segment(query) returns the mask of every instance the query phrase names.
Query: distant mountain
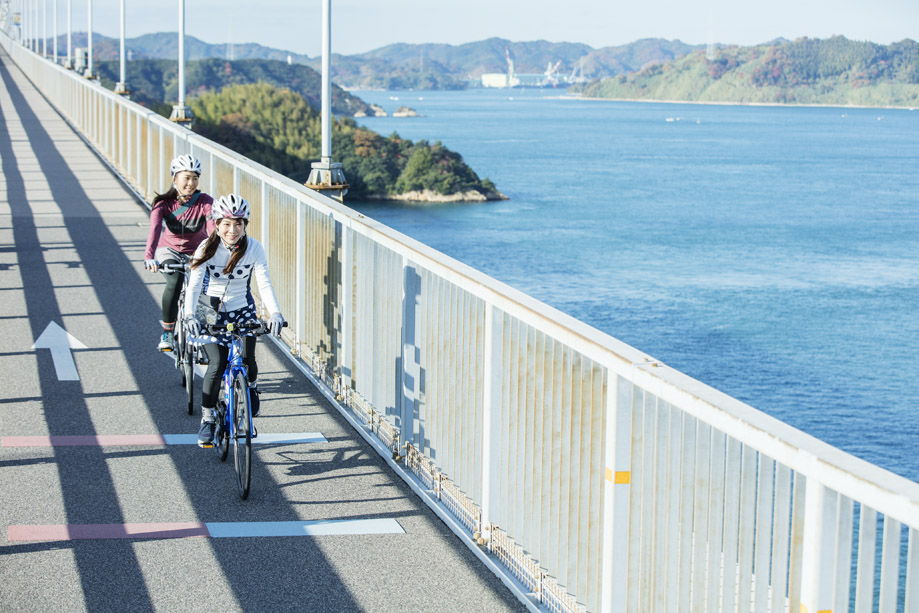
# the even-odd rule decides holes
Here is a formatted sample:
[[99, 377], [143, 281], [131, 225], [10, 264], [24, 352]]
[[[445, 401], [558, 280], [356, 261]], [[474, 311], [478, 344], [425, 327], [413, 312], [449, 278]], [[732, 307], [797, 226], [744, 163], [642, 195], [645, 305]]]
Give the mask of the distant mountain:
[[670, 62], [705, 47], [701, 45], [689, 45], [678, 40], [670, 41], [659, 39], [642, 39], [626, 45], [606, 47], [591, 51], [577, 61], [578, 74], [589, 79], [597, 79], [637, 71], [654, 64]]
[[[210, 44], [191, 36], [186, 35], [184, 43], [186, 60], [209, 59], [232, 59], [236, 60], [249, 59], [268, 59], [286, 62], [290, 54], [293, 63], [309, 64], [308, 56], [273, 48], [265, 47], [256, 43], [234, 44], [229, 50], [227, 44]], [[147, 34], [125, 40], [126, 49], [133, 59], [161, 59], [178, 60], [178, 34], [174, 31], [161, 33]], [[120, 52], [120, 44], [118, 38], [111, 38], [94, 32], [93, 37], [94, 59], [107, 60], [118, 60]], [[73, 32], [72, 37], [72, 46], [84, 48], [87, 42], [86, 32]], [[58, 37], [59, 48], [63, 54], [66, 48], [66, 36], [62, 35]]]
[[[514, 42], [499, 37], [461, 45], [396, 43], [364, 53], [351, 55], [332, 54], [332, 81], [345, 89], [455, 89], [467, 87], [471, 81], [477, 83], [482, 73], [507, 73], [507, 56], [512, 59], [516, 73], [544, 73], [551, 64], [559, 75], [576, 75], [588, 79], [602, 78], [639, 70], [653, 63], [672, 61], [702, 47], [661, 39], [643, 39], [630, 44], [596, 49], [584, 44], [546, 41]], [[251, 43], [228, 45], [207, 43], [187, 35], [185, 41], [186, 59], [268, 59], [307, 65], [318, 71], [321, 59]], [[177, 33], [157, 33], [126, 39], [126, 47], [134, 59], [177, 59]], [[94, 58], [118, 60], [118, 40], [94, 34]], [[85, 46], [85, 32], [74, 34], [74, 46]]]
[[500, 38], [491, 39], [462, 45], [430, 44], [413, 45], [401, 43], [387, 46], [365, 53], [345, 57], [342, 63], [336, 57], [333, 63], [333, 79], [345, 88], [370, 89], [376, 88], [393, 89], [386, 86], [384, 75], [395, 70], [411, 75], [431, 70], [430, 63], [435, 64], [448, 76], [463, 84], [471, 80], [478, 81], [483, 73], [505, 73], [508, 69], [507, 58], [511, 59], [517, 74], [543, 74], [552, 66], [559, 75], [587, 78], [600, 78], [638, 70], [652, 63], [670, 61], [701, 47], [660, 39], [643, 39], [627, 45], [594, 49], [587, 45], [578, 43], [554, 43], [545, 41], [515, 42]]
[[700, 50], [666, 63], [649, 66], [637, 72], [600, 80], [568, 89], [586, 96], [602, 98], [709, 102], [816, 104], [878, 106], [919, 106], [919, 43], [909, 39], [886, 46], [868, 42], [852, 41], [840, 36], [822, 40], [805, 38], [749, 47], [727, 47], [717, 50], [712, 58]]
[[[230, 48], [227, 44], [211, 44], [190, 36], [185, 36], [185, 51], [186, 59], [190, 60], [216, 58], [237, 60], [250, 59], [266, 59], [286, 62], [289, 55], [293, 63], [310, 65], [308, 56], [273, 48], [266, 47], [256, 43], [233, 44]], [[167, 33], [147, 34], [131, 39], [126, 39], [126, 47], [142, 57], [168, 59], [178, 59], [177, 32]]]
[[[188, 98], [192, 98], [210, 91], [219, 91], [230, 85], [235, 85], [262, 82], [298, 93], [314, 108], [321, 108], [321, 78], [318, 72], [307, 66], [272, 60], [253, 59], [229, 61], [210, 58], [186, 61], [185, 80]], [[176, 60], [158, 59], [135, 59], [126, 64], [126, 80], [134, 100], [167, 115], [162, 106], [170, 107], [178, 99], [178, 68]], [[332, 112], [337, 115], [374, 115], [369, 104], [332, 84]], [[112, 89], [119, 78], [120, 63], [115, 60], [100, 60], [94, 64], [104, 86]]]

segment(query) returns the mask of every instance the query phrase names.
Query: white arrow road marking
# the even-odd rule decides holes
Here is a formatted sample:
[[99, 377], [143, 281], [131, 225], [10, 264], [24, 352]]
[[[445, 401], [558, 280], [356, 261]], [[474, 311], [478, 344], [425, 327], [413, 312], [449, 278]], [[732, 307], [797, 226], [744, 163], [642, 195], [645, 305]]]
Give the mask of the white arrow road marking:
[[79, 377], [71, 351], [73, 349], [86, 349], [86, 346], [53, 321], [52, 320], [33, 345], [31, 349], [50, 349], [57, 376], [60, 381], [77, 381]]

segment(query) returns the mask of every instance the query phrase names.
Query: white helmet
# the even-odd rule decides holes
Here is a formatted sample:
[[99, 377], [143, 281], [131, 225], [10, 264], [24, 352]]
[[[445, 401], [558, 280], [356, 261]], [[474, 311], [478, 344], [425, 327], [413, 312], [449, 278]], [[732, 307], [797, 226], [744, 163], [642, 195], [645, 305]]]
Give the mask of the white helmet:
[[217, 201], [212, 204], [212, 218], [216, 221], [226, 218], [234, 218], [248, 220], [250, 215], [249, 204], [247, 200], [235, 194], [229, 194], [219, 198]]
[[202, 165], [198, 159], [188, 154], [175, 157], [171, 162], [170, 169], [172, 177], [175, 177], [179, 172], [186, 171], [193, 172], [200, 176], [202, 171]]

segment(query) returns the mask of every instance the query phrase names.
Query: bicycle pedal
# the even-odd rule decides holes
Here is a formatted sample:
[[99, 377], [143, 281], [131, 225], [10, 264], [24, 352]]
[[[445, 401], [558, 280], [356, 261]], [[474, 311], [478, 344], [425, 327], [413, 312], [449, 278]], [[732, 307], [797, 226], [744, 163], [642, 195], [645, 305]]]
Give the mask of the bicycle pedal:
[[201, 448], [206, 449], [210, 449], [214, 447], [214, 443], [201, 443], [199, 442], [198, 446]]

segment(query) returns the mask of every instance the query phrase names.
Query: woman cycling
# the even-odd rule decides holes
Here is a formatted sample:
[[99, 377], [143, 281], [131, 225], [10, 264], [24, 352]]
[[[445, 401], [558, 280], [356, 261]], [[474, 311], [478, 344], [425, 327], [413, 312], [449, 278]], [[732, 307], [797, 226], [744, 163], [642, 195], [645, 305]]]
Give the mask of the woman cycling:
[[[173, 252], [191, 255], [214, 228], [214, 222], [210, 219], [213, 200], [210, 196], [199, 191], [197, 187], [202, 168], [200, 161], [190, 155], [180, 155], [172, 160], [169, 168], [174, 183], [167, 192], [156, 196], [153, 202], [150, 218], [150, 228], [145, 251], [145, 267], [153, 273], [157, 273], [161, 264], [178, 263]], [[166, 285], [162, 298], [162, 335], [158, 347], [159, 351], [171, 351], [178, 308], [178, 302], [183, 280], [183, 274], [164, 270]]]
[[[183, 315], [190, 342], [203, 345], [209, 360], [202, 387], [202, 418], [198, 438], [199, 447], [209, 447], [213, 442], [215, 427], [215, 410], [217, 403], [221, 377], [227, 365], [231, 337], [227, 335], [211, 335], [200, 327], [195, 315], [198, 302], [217, 311], [217, 325], [257, 320], [256, 306], [250, 288], [252, 277], [256, 281], [262, 303], [270, 315], [268, 323], [269, 331], [277, 337], [283, 325], [283, 320], [268, 272], [266, 255], [262, 245], [256, 240], [245, 236], [249, 217], [249, 203], [239, 195], [231, 194], [220, 198], [212, 205], [212, 215], [217, 229], [198, 248], [192, 261]], [[259, 403], [256, 382], [258, 371], [255, 355], [255, 336], [248, 336], [243, 344], [243, 358], [247, 368], [253, 417], [259, 413]]]

